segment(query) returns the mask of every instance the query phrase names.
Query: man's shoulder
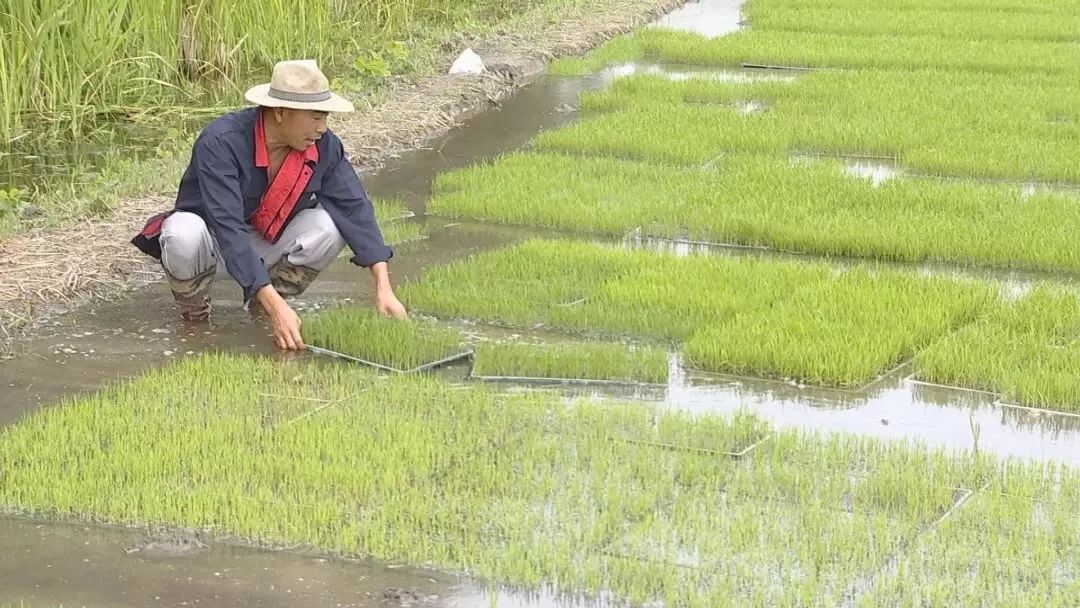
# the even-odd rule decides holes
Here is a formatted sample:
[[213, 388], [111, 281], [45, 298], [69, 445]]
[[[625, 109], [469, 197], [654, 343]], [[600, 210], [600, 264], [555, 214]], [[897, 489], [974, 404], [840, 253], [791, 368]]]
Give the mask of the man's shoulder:
[[205, 127], [200, 134], [200, 138], [224, 138], [228, 139], [239, 135], [248, 136], [253, 136], [254, 125], [256, 121], [258, 108], [254, 107], [227, 113], [215, 119]]

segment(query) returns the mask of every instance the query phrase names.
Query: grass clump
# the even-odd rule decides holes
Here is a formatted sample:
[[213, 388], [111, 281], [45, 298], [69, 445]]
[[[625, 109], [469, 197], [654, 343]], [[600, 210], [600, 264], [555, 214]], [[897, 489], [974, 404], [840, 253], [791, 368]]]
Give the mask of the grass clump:
[[928, 347], [915, 358], [916, 369], [920, 378], [931, 382], [986, 390], [1002, 394], [1003, 399], [1019, 404], [1080, 413], [1080, 299], [1073, 292], [1048, 285], [1041, 285], [1020, 299], [997, 307], [979, 321]]
[[462, 336], [456, 331], [422, 320], [395, 320], [382, 317], [370, 309], [362, 307], [343, 307], [318, 314], [307, 319], [302, 327], [303, 337], [307, 343], [401, 371], [406, 371], [465, 352]]
[[657, 347], [641, 346], [631, 347], [623, 344], [578, 342], [541, 344], [515, 343], [483, 343], [476, 346], [474, 375], [492, 377], [521, 377], [525, 378], [599, 380], [653, 383], [666, 383], [668, 376], [668, 359], [666, 350]]
[[861, 267], [846, 271], [831, 281], [807, 287], [763, 310], [750, 310], [698, 331], [683, 348], [689, 364], [705, 370], [792, 378], [811, 383], [857, 388], [873, 379], [877, 374], [912, 357], [916, 351], [953, 328], [969, 322], [996, 298], [989, 284], [919, 276]]

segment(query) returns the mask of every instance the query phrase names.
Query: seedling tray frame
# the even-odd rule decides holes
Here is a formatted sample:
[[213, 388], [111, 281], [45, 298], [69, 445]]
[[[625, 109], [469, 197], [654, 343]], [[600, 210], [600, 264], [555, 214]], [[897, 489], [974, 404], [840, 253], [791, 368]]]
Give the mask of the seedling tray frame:
[[412, 369], [404, 370], [366, 360], [361, 358], [314, 346], [308, 345], [306, 348], [316, 355], [321, 355], [348, 361], [392, 373], [403, 374], [412, 374], [431, 370], [455, 362], [471, 358], [474, 354], [472, 350], [466, 350], [450, 356], [418, 366]]

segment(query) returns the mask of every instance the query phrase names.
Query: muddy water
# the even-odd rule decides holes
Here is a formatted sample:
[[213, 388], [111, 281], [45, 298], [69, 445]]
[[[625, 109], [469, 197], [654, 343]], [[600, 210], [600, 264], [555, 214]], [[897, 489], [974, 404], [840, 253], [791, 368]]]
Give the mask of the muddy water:
[[738, 31], [741, 27], [741, 14], [742, 0], [699, 0], [687, 4], [655, 22], [658, 26], [691, 31], [708, 36], [720, 36]]
[[[0, 605], [23, 605], [28, 608], [80, 606], [90, 608], [123, 606], [154, 607], [197, 606], [391, 608], [470, 608], [490, 605], [489, 591], [469, 581], [439, 572], [383, 563], [331, 559], [318, 555], [195, 542], [189, 545], [168, 537], [139, 530], [71, 524], [46, 524], [14, 519], [0, 520]], [[553, 598], [493, 591], [497, 606], [555, 606]]]
[[[140, 606], [206, 605], [417, 606], [488, 606], [488, 593], [467, 581], [424, 571], [217, 545], [182, 554], [168, 550], [127, 552], [146, 540], [144, 532], [62, 524], [45, 525], [0, 518], [0, 603], [26, 599], [33, 605]], [[746, 407], [780, 426], [856, 432], [892, 440], [909, 438], [958, 449], [978, 449], [1009, 456], [1052, 459], [1080, 465], [1080, 418], [1037, 414], [997, 405], [991, 396], [914, 385], [900, 372], [864, 392], [845, 393], [757, 380], [686, 374], [673, 357], [673, 377], [666, 390], [589, 392], [645, 400], [695, 411], [726, 412]], [[188, 326], [176, 320], [170, 295], [161, 283], [117, 302], [97, 305], [55, 319], [19, 345], [19, 357], [0, 364], [0, 425], [13, 423], [24, 414], [71, 394], [96, 390], [107, 383], [207, 350], [226, 350], [286, 357], [272, 350], [265, 319], [242, 311], [237, 287], [222, 281], [214, 288], [215, 320], [211, 326]], [[428, 240], [400, 247], [392, 267], [396, 283], [421, 276], [424, 268], [543, 233], [529, 230], [476, 225], [423, 216], [434, 174], [525, 146], [538, 131], [574, 121], [580, 92], [601, 87], [623, 73], [662, 71], [684, 78], [700, 70], [628, 64], [585, 79], [545, 79], [423, 149], [404, 155], [364, 182], [375, 196], [402, 196], [430, 231]], [[367, 301], [371, 296], [365, 273], [339, 259], [296, 305], [302, 311], [312, 311], [343, 300]], [[663, 23], [717, 34], [737, 29], [738, 3], [702, 0], [670, 15]], [[494, 604], [500, 606], [567, 606], [567, 600], [500, 593]], [[851, 167], [852, 171], [876, 180], [889, 177], [878, 167]], [[463, 378], [468, 369], [457, 367], [442, 372], [450, 379]], [[733, 71], [718, 77], [743, 78], [754, 72]], [[1022, 287], [1029, 277], [1002, 276]]]

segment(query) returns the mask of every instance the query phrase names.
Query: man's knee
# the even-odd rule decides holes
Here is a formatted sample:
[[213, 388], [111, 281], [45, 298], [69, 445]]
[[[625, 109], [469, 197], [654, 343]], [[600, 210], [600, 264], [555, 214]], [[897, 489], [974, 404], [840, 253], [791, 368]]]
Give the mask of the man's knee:
[[339, 230], [328, 212], [321, 208], [315, 208], [303, 212], [303, 216], [296, 219], [302, 223], [302, 233], [298, 235], [299, 247], [287, 256], [290, 263], [302, 266], [306, 266], [320, 271], [326, 268], [341, 251], [345, 247], [345, 242]]
[[213, 243], [204, 220], [196, 214], [185, 212], [175, 212], [163, 222], [160, 242], [162, 254], [161, 261], [166, 271], [174, 278], [182, 280], [190, 280], [215, 265], [213, 253]]

